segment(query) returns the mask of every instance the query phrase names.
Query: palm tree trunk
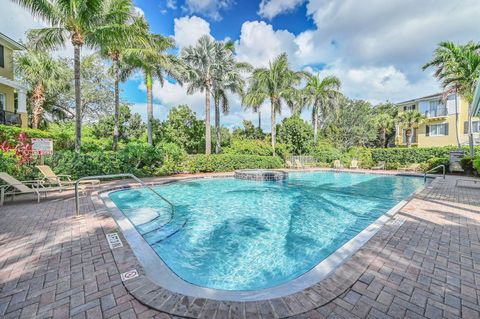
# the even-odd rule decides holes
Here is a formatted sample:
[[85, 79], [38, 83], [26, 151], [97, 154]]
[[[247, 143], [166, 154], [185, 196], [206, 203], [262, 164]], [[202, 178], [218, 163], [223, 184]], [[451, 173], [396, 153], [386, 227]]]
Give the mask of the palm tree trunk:
[[210, 153], [211, 155], [211, 135], [210, 114], [210, 85], [207, 85], [205, 91], [205, 154], [209, 155]]
[[314, 141], [316, 145], [318, 138], [318, 108], [314, 107], [313, 112], [314, 112], [313, 119], [314, 137]]
[[276, 131], [275, 104], [275, 99], [271, 99], [271, 137], [272, 151], [272, 155], [275, 156], [276, 156], [275, 148], [276, 140]]
[[461, 146], [459, 135], [459, 130], [458, 132], [459, 124], [459, 120], [458, 107], [458, 103], [457, 92], [455, 92], [455, 131], [457, 143], [458, 148], [462, 147]]
[[412, 137], [412, 133], [413, 133], [411, 128], [408, 128], [406, 132], [407, 142], [407, 148], [410, 148], [411, 147]]
[[215, 111], [215, 122], [216, 138], [216, 142], [215, 153], [218, 154], [220, 153], [221, 149], [221, 141], [220, 122], [220, 102], [218, 98], [216, 97], [214, 97]]
[[152, 127], [153, 115], [153, 107], [152, 86], [152, 77], [151, 72], [147, 71], [145, 75], [146, 75], [147, 100], [147, 134], [148, 144], [153, 145], [153, 131]]
[[258, 128], [261, 129], [261, 112], [262, 111], [258, 110]]
[[74, 65], [75, 99], [75, 119], [76, 117], [75, 126], [76, 137], [75, 140], [75, 151], [80, 154], [81, 148], [81, 126], [82, 122], [81, 113], [81, 85], [80, 62], [80, 54], [81, 46], [78, 44], [74, 44]]
[[112, 147], [115, 152], [117, 149], [118, 142], [119, 136], [119, 81], [120, 83], [119, 76], [119, 65], [118, 56], [113, 59], [114, 83], [114, 117], [113, 140]]
[[43, 110], [44, 112], [43, 106], [45, 99], [44, 91], [44, 87], [42, 83], [38, 82], [35, 86], [33, 91], [32, 98], [32, 103], [33, 107], [32, 114], [32, 128], [37, 129], [42, 118]]
[[382, 134], [383, 148], [386, 148], [386, 129], [384, 128], [382, 128]]

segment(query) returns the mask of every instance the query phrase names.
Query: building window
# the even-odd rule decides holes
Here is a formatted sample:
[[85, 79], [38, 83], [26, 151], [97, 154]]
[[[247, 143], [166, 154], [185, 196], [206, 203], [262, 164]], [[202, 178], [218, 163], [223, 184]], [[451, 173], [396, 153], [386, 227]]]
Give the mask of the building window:
[[6, 110], [6, 99], [5, 94], [1, 93], [0, 94], [0, 111], [2, 110]]
[[[413, 143], [417, 143], [417, 132], [416, 128], [413, 128], [412, 133], [411, 142]], [[407, 142], [407, 133], [406, 135], [407, 129], [403, 129], [403, 144], [406, 144]]]
[[426, 136], [446, 136], [449, 134], [448, 131], [448, 123], [444, 123], [440, 124], [428, 125], [426, 127]]
[[[480, 121], [472, 121], [472, 133], [476, 133], [480, 132]], [[464, 134], [468, 134], [469, 132], [469, 123], [470, 122], [466, 121], [464, 123]]]
[[4, 68], [5, 67], [4, 58], [4, 46], [0, 45], [0, 67]]
[[412, 110], [415, 110], [416, 108], [415, 104], [411, 105], [405, 106], [403, 108], [404, 111]]

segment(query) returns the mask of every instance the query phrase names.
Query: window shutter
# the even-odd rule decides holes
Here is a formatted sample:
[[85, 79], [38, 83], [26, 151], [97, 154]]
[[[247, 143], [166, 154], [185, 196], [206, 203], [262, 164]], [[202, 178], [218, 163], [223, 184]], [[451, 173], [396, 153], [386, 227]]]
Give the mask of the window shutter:
[[0, 67], [4, 68], [5, 67], [4, 58], [4, 46], [0, 45]]
[[448, 136], [449, 134], [449, 125], [447, 122], [445, 125], [445, 135]]
[[430, 134], [430, 126], [428, 125], [426, 125], [426, 136], [429, 136]]
[[464, 134], [468, 134], [469, 128], [468, 124], [469, 125], [468, 121], [465, 121], [464, 124]]

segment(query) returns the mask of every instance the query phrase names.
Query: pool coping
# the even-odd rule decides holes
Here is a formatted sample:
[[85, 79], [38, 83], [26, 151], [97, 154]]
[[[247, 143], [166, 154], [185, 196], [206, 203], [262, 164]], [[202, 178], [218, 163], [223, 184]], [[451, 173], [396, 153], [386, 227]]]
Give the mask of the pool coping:
[[[113, 230], [128, 244], [111, 250], [122, 272], [137, 271], [138, 276], [124, 281], [124, 285], [130, 293], [142, 303], [157, 310], [189, 318], [198, 318], [199, 312], [198, 305], [202, 304], [201, 310], [207, 301], [211, 304], [229, 303], [247, 307], [249, 303], [268, 304], [267, 309], [273, 309], [277, 317], [286, 317], [306, 312], [315, 308], [325, 305], [351, 286], [360, 276], [372, 257], [372, 247], [365, 247], [365, 243], [383, 230], [382, 238], [390, 238], [393, 229], [385, 231], [386, 226], [396, 229], [402, 225], [403, 221], [394, 218], [395, 214], [417, 194], [427, 187], [428, 183], [420, 187], [411, 195], [398, 203], [358, 234], [306, 273], [288, 282], [275, 287], [254, 291], [227, 291], [201, 287], [188, 283], [179, 277], [170, 269], [144, 240], [131, 223], [108, 197], [109, 193], [122, 189], [142, 187], [129, 185], [119, 186], [97, 192], [121, 231]], [[160, 185], [173, 182], [209, 178], [219, 178], [232, 177], [234, 174], [225, 174], [221, 176], [169, 178], [149, 185]], [[306, 169], [289, 171], [294, 172], [328, 171], [369, 174], [369, 172], [354, 171], [348, 170]], [[371, 174], [410, 176], [422, 176], [417, 174], [373, 172]], [[291, 307], [296, 303], [300, 303], [302, 307]]]

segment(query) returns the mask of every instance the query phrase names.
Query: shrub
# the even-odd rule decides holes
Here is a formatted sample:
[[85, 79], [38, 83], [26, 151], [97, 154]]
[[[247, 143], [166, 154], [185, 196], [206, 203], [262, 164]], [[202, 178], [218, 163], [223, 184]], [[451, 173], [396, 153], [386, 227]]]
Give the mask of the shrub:
[[341, 159], [342, 155], [341, 151], [337, 149], [333, 146], [332, 145], [325, 142], [321, 142], [310, 150], [310, 155], [314, 157], [317, 162], [319, 162], [331, 164], [334, 160]]
[[[422, 163], [421, 164], [421, 169], [425, 172], [434, 168], [440, 165], [444, 165], [446, 166], [446, 170], [448, 170], [449, 160], [447, 157], [436, 157], [434, 158], [428, 159], [426, 162]], [[441, 172], [442, 170], [440, 167], [433, 172]]]
[[476, 158], [474, 157], [468, 156], [466, 156], [460, 160], [460, 164], [462, 168], [465, 172], [467, 174], [471, 174], [473, 171], [474, 170], [473, 163]]
[[[384, 148], [372, 149], [372, 158], [374, 162], [384, 161], [390, 163], [398, 162], [403, 165], [414, 163], [420, 163], [425, 162], [429, 159], [434, 158], [448, 158], [451, 150], [456, 150], [457, 148], [453, 146], [449, 146], [447, 147], [441, 147], [419, 148]], [[475, 152], [480, 155], [480, 147], [476, 147]], [[462, 147], [467, 153], [468, 151], [468, 147]]]
[[155, 175], [167, 175], [171, 174], [176, 173], [182, 170], [182, 163], [186, 157], [186, 152], [178, 145], [174, 143], [164, 143], [156, 146], [156, 148], [160, 150], [163, 155], [163, 162], [161, 167], [156, 170]]
[[246, 155], [218, 154], [220, 155], [193, 155], [188, 157], [184, 164], [185, 170], [190, 173], [205, 172], [226, 172], [233, 171], [237, 169], [257, 168], [270, 169], [283, 167], [283, 161], [278, 157], [268, 156]]
[[[240, 139], [232, 139], [230, 146], [223, 148], [222, 151], [223, 154], [238, 155], [248, 155], [269, 156], [273, 155], [272, 151], [271, 142], [264, 140]], [[288, 154], [287, 146], [283, 144], [279, 143], [276, 146], [276, 152], [283, 160]]]
[[480, 174], [480, 158], [475, 158], [473, 161], [473, 168], [478, 172], [476, 173]]
[[362, 147], [353, 147], [345, 154], [344, 154], [343, 158], [347, 158], [347, 165], [350, 165], [350, 161], [353, 159], [357, 159], [361, 168], [370, 168], [373, 166], [372, 151], [371, 149]]
[[0, 143], [5, 141], [10, 144], [16, 145], [20, 133], [26, 133], [29, 138], [54, 138], [52, 134], [48, 132], [36, 129], [25, 129], [13, 126], [0, 125]]

